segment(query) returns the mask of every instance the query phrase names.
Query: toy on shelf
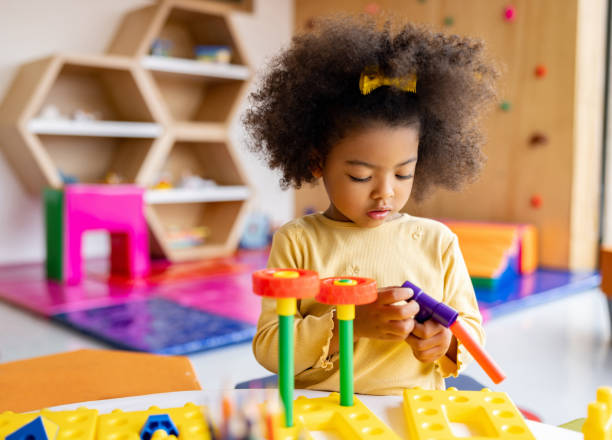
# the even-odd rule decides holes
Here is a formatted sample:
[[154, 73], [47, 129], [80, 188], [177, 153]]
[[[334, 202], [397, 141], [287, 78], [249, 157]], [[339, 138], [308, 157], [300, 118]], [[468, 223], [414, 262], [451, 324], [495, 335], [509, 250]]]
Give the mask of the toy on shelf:
[[72, 284], [78, 284], [82, 278], [82, 263], [81, 246], [84, 233], [91, 230], [104, 230], [110, 233], [111, 241], [111, 273], [127, 275], [132, 278], [144, 277], [149, 271], [150, 263], [147, 224], [144, 215], [144, 188], [132, 185], [94, 185], [77, 184], [65, 186], [65, 189], [46, 188], [44, 195], [46, 234], [46, 268], [47, 278]]
[[231, 62], [230, 61], [232, 56], [232, 51], [229, 46], [217, 45], [197, 45], [194, 49], [195, 56], [198, 61], [207, 62], [211, 62], [227, 64]]
[[172, 41], [166, 39], [156, 38], [151, 45], [150, 54], [154, 56], [167, 57], [171, 56], [171, 50], [173, 46]]
[[189, 228], [181, 228], [177, 226], [169, 226], [166, 239], [167, 237], [168, 246], [173, 249], [181, 249], [203, 245], [205, 242], [207, 237], [209, 237], [211, 232], [209, 227], [203, 226], [197, 226]]
[[252, 212], [247, 219], [246, 224], [240, 239], [239, 246], [244, 249], [263, 249], [270, 245], [271, 229], [270, 220], [266, 214], [259, 212]]
[[340, 383], [340, 405], [345, 406], [353, 406], [353, 321], [355, 317], [355, 306], [374, 302], [377, 298], [376, 283], [374, 279], [354, 277], [332, 277], [321, 280], [320, 292], [316, 297], [317, 302], [336, 306], [339, 329]]
[[407, 281], [403, 283], [402, 287], [407, 287], [413, 289], [413, 297], [410, 299], [416, 301], [419, 305], [419, 311], [415, 318], [416, 321], [422, 323], [429, 319], [433, 319], [442, 325], [450, 329], [456, 338], [468, 351], [479, 364], [496, 385], [505, 379], [505, 375], [501, 369], [470, 334], [458, 319], [458, 312], [445, 304], [437, 301], [428, 295], [413, 283]]
[[[478, 440], [493, 439], [535, 440], [524, 419], [506, 393], [500, 392], [493, 392], [485, 388], [481, 391], [459, 391], [452, 387], [446, 390], [438, 390], [406, 389], [403, 394], [404, 400], [404, 413], [411, 440], [444, 440], [458, 438], [469, 438]], [[469, 434], [454, 432], [453, 424], [461, 424], [470, 430]]]
[[596, 401], [589, 403], [587, 411], [587, 417], [582, 428], [582, 432], [584, 435], [584, 440], [612, 440], [612, 387], [599, 387], [596, 396]]
[[277, 302], [277, 312], [279, 316], [279, 387], [285, 411], [285, 427], [293, 427], [293, 400], [294, 378], [294, 335], [293, 331], [294, 317], [297, 310], [297, 299], [310, 298], [316, 296], [319, 291], [319, 278], [317, 272], [299, 269], [264, 269], [253, 273], [252, 279], [254, 293], [260, 296], [275, 298]]

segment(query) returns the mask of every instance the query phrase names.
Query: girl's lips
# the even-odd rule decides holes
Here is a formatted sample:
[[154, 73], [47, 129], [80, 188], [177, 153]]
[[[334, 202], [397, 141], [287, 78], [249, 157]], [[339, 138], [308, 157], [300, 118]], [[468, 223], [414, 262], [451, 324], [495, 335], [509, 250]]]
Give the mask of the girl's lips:
[[371, 218], [375, 220], [381, 220], [385, 218], [389, 213], [391, 211], [387, 210], [374, 210], [368, 212], [367, 215]]

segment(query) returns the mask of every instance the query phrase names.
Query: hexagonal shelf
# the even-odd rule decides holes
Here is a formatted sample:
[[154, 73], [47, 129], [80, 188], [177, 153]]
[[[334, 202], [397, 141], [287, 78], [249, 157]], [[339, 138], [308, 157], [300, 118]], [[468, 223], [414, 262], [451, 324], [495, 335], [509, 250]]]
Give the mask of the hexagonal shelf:
[[[128, 54], [140, 58], [144, 68], [152, 74], [169, 113], [176, 124], [177, 131], [189, 133], [205, 126], [213, 131], [231, 119], [235, 106], [244, 91], [250, 72], [226, 10], [221, 5], [185, 0], [168, 0], [161, 5], [142, 8], [127, 15], [109, 49], [109, 53]], [[197, 61], [194, 48], [201, 45], [227, 48], [231, 52], [225, 54], [226, 62]], [[165, 56], [156, 55], [154, 48], [155, 43], [165, 46]], [[133, 30], [136, 28], [148, 29], [135, 38]]]
[[[189, 188], [148, 190], [145, 197], [148, 206], [147, 215], [155, 240], [153, 248], [173, 261], [181, 261], [191, 259], [195, 256], [227, 255], [236, 248], [251, 191], [231, 145], [225, 141], [199, 142], [178, 141], [171, 149], [162, 169], [167, 178], [175, 185], [186, 175], [208, 180], [209, 185], [205, 183]], [[202, 235], [194, 239], [194, 229], [199, 231]]]
[[46, 186], [59, 187], [63, 184], [61, 174], [73, 176], [84, 182], [102, 181], [108, 172], [115, 172], [129, 182], [138, 182], [140, 169], [155, 141], [162, 133], [162, 126], [157, 122], [159, 113], [144, 89], [151, 88], [145, 75], [135, 69], [134, 61], [123, 57], [57, 55], [24, 65], [13, 82], [0, 109], [0, 132], [8, 159], [31, 192], [37, 192]]
[[[29, 188], [37, 192], [45, 186], [61, 187], [64, 174], [86, 182], [100, 181], [111, 170], [127, 181], [151, 187], [162, 169], [168, 172], [176, 184], [184, 172], [215, 182], [214, 186], [177, 188], [168, 190], [149, 190], [146, 195], [148, 220], [152, 234], [153, 248], [173, 262], [229, 254], [236, 248], [251, 192], [233, 149], [227, 140], [228, 125], [247, 86], [250, 74], [228, 15], [233, 7], [251, 7], [252, 1], [210, 2], [199, 0], [163, 0], [155, 4], [127, 13], [106, 56], [55, 56], [23, 66], [0, 107], [0, 136], [10, 162]], [[192, 52], [196, 45], [204, 45], [206, 51], [213, 51], [213, 61], [196, 60]], [[170, 57], [152, 50], [153, 43], [161, 41], [172, 42]], [[81, 110], [79, 120], [57, 119], [57, 114], [72, 114]], [[96, 117], [90, 120], [88, 113], [95, 113]]]

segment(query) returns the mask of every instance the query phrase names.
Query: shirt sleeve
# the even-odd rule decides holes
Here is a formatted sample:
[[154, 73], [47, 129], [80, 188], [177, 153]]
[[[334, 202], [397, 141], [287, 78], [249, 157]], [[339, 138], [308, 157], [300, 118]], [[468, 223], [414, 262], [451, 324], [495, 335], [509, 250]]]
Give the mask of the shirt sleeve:
[[[309, 368], [321, 368], [328, 370], [333, 367], [333, 363], [328, 360], [329, 345], [333, 334], [333, 315], [331, 311], [321, 316], [309, 315], [304, 315], [300, 312], [302, 308], [298, 299], [297, 313], [294, 318], [295, 355], [294, 359], [295, 375]], [[253, 350], [255, 357], [260, 364], [272, 372], [278, 372], [278, 343], [279, 333], [278, 316], [276, 310], [276, 299], [262, 298], [262, 310], [258, 321], [257, 330], [253, 340]], [[270, 256], [268, 262], [268, 268], [302, 268], [302, 257], [297, 238], [282, 230], [274, 235]]]
[[[479, 311], [473, 286], [464, 260], [459, 247], [457, 237], [453, 234], [452, 241], [443, 256], [443, 263], [445, 271], [444, 290], [444, 302], [459, 313], [459, 318], [478, 343], [484, 346], [485, 338], [481, 315]], [[457, 363], [452, 362], [448, 357], [444, 356], [437, 362], [443, 377], [456, 376], [473, 360], [469, 353], [458, 340], [457, 353]]]

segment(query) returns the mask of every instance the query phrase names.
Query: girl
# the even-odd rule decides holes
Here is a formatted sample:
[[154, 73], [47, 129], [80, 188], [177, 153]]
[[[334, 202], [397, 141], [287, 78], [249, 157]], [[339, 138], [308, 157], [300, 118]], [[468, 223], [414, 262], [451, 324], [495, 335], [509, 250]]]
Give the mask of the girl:
[[[357, 276], [375, 278], [380, 292], [376, 303], [357, 307], [354, 325], [354, 390], [364, 394], [400, 394], [403, 388], [418, 386], [428, 389], [444, 389], [444, 377], [458, 374], [470, 357], [447, 329], [431, 320], [419, 325], [413, 318], [419, 310], [410, 290], [397, 287], [408, 279], [436, 299], [453, 307], [481, 343], [485, 340], [474, 292], [455, 234], [439, 222], [400, 212], [411, 196], [420, 201], [437, 186], [455, 190], [476, 177], [484, 160], [480, 149], [483, 141], [478, 122], [483, 110], [494, 98], [495, 69], [484, 60], [482, 42], [456, 36], [441, 35], [413, 25], [404, 25], [394, 32], [389, 21], [381, 28], [372, 19], [340, 17], [320, 21], [313, 32], [295, 37], [290, 47], [273, 60], [259, 90], [251, 95], [251, 106], [243, 121], [252, 138], [252, 149], [265, 155], [270, 167], [282, 170], [282, 185], [298, 187], [321, 178], [331, 202], [325, 212], [308, 215], [286, 224], [274, 236], [268, 267], [310, 269], [322, 276]], [[312, 300], [299, 301], [296, 322], [295, 378], [297, 387], [324, 390], [339, 390], [337, 323], [331, 307]], [[276, 372], [278, 355], [278, 330], [275, 301], [264, 299], [253, 347], [256, 358], [264, 367]]]

